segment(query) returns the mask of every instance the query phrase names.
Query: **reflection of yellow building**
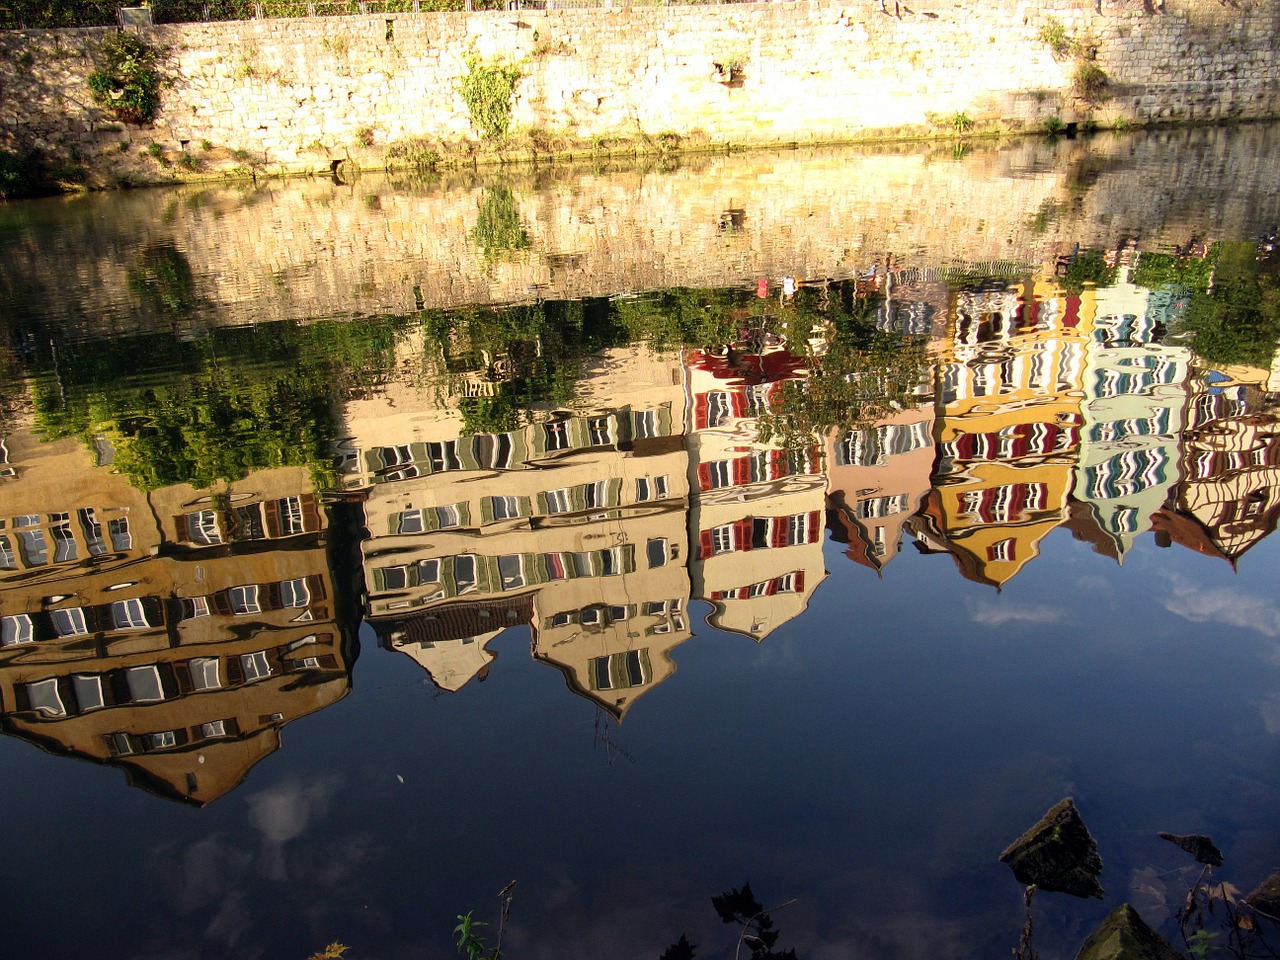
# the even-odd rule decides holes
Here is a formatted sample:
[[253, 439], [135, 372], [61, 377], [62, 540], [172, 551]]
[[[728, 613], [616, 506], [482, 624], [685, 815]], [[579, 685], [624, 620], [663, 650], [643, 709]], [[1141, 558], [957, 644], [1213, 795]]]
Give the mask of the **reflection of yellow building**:
[[962, 572], [973, 579], [1000, 587], [1038, 553], [1040, 540], [1065, 518], [1078, 442], [1086, 346], [1094, 311], [1092, 291], [1068, 297], [1049, 284], [1038, 283], [958, 293], [955, 307], [956, 329], [952, 349], [940, 358], [937, 380], [940, 408], [935, 488], [918, 528], [926, 544], [955, 553]]
[[690, 472], [697, 487], [688, 513], [695, 554], [690, 566], [694, 594], [714, 606], [707, 622], [720, 629], [735, 631], [759, 641], [806, 609], [811, 595], [826, 576], [822, 547], [826, 488], [819, 445], [788, 452], [761, 441], [755, 419], [770, 409], [782, 378], [740, 380], [716, 358], [694, 353], [686, 365], [694, 427], [689, 436]]
[[[302, 509], [305, 470], [274, 470], [231, 486], [204, 528], [207, 535], [230, 518], [262, 517], [262, 527], [241, 527], [199, 547], [175, 542], [187, 528], [178, 518], [206, 509], [187, 487], [144, 494], [101, 467], [70, 441], [38, 446], [10, 437], [17, 478], [0, 486], [0, 515], [18, 543], [14, 562], [0, 574], [0, 715], [4, 730], [57, 752], [109, 763], [127, 771], [130, 781], [167, 797], [203, 805], [235, 787], [258, 760], [279, 747], [279, 728], [344, 696], [350, 685], [329, 576], [323, 525], [312, 500]], [[282, 533], [293, 503], [299, 508], [298, 530]], [[41, 554], [35, 530], [43, 533], [52, 549]]]
[[[397, 444], [381, 423], [350, 419], [350, 430], [365, 458], [359, 472], [367, 489], [366, 520], [370, 535], [363, 547], [370, 620], [389, 646], [414, 657], [444, 689], [455, 689], [486, 669], [493, 656], [484, 648], [508, 626], [531, 625], [534, 656], [562, 670], [570, 687], [619, 717], [644, 693], [673, 672], [670, 648], [691, 636], [686, 609], [689, 596], [685, 513], [688, 491], [681, 384], [671, 382], [671, 358], [637, 347], [601, 356], [578, 410], [557, 413], [507, 433], [460, 436], [448, 417], [429, 413], [416, 422], [414, 440]], [[368, 443], [373, 435], [393, 442]]]

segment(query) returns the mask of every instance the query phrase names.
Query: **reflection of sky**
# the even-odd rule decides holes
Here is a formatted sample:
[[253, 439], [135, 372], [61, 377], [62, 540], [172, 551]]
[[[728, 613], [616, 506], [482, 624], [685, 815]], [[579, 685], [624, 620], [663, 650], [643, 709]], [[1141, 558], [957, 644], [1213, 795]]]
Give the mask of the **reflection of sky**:
[[438, 696], [412, 662], [366, 645], [350, 698], [286, 728], [284, 749], [263, 761], [240, 790], [197, 812], [124, 788], [117, 771], [50, 760], [20, 741], [0, 740], [8, 817], [0, 835], [21, 868], [14, 941], [65, 956], [85, 928], [105, 937], [103, 955], [148, 957], [303, 956], [337, 939], [372, 957], [447, 956], [457, 912], [494, 919], [497, 890], [517, 879], [509, 946], [519, 957], [653, 957], [684, 931], [710, 955], [732, 940], [710, 910], [709, 896], [748, 880], [766, 905], [799, 898], [774, 917], [785, 939], [807, 957], [1006, 957], [1020, 918], [1018, 886], [996, 858], [1003, 847], [1063, 794], [1073, 794], [1102, 848], [1105, 905], [1042, 897], [1042, 943], [1072, 951], [1081, 926], [1130, 895], [1151, 897], [1151, 873], [1181, 866], [1176, 849], [1152, 840], [1155, 831], [1207, 832], [1224, 848], [1229, 876], [1244, 888], [1260, 880], [1280, 857], [1273, 813], [1280, 773], [1273, 740], [1280, 723], [1275, 611], [1268, 592], [1279, 546], [1264, 540], [1233, 575], [1227, 564], [1141, 538], [1122, 569], [1059, 530], [1042, 542], [1042, 555], [999, 593], [959, 578], [949, 557], [902, 553], [879, 580], [828, 545], [829, 578], [805, 616], [784, 625], [761, 646], [705, 628], [676, 651], [678, 673], [639, 702], [622, 726], [601, 726], [587, 702], [566, 692], [560, 674], [521, 655], [529, 632], [515, 629], [494, 641], [504, 655], [486, 682]]

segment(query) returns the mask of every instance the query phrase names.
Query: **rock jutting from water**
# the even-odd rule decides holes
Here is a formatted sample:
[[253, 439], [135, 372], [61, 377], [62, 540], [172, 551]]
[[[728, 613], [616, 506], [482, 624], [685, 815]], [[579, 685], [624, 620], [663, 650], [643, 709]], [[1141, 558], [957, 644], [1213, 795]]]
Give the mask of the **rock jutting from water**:
[[1096, 844], [1080, 816], [1071, 798], [1065, 798], [1056, 804], [1033, 826], [1001, 854], [1000, 860], [1009, 864], [1019, 882], [1053, 892], [1061, 892], [1083, 898], [1102, 898], [1103, 890], [1097, 878], [1103, 866]]
[[1114, 909], [1087, 939], [1076, 956], [1076, 960], [1183, 960], [1180, 954], [1162, 937], [1148, 926], [1133, 907], [1126, 903]]

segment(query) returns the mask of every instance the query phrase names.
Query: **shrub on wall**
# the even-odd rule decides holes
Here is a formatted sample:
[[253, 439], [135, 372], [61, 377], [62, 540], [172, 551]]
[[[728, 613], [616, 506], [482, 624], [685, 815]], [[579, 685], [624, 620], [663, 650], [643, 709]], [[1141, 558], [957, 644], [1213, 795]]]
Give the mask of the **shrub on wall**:
[[105, 66], [89, 74], [87, 80], [95, 102], [104, 107], [116, 120], [140, 124], [152, 121], [159, 108], [162, 78], [157, 70], [159, 52], [138, 37], [128, 34], [117, 34], [106, 39], [100, 48], [100, 52], [105, 61]]
[[504, 135], [510, 127], [515, 91], [523, 75], [519, 65], [497, 62], [487, 62], [473, 56], [467, 59], [468, 72], [459, 79], [458, 90], [466, 105], [473, 124], [485, 139], [495, 139]]

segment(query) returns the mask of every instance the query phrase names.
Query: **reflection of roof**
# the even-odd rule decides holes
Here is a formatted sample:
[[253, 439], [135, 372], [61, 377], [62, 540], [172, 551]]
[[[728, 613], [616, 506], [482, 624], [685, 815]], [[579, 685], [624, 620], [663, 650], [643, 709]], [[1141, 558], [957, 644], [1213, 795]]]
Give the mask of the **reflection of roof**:
[[1170, 542], [1175, 542], [1203, 555], [1220, 558], [1234, 565], [1234, 561], [1224, 553], [1201, 522], [1191, 515], [1165, 507], [1152, 515], [1152, 528], [1156, 535], [1158, 545], [1168, 546]]
[[688, 353], [688, 362], [692, 368], [706, 371], [719, 380], [742, 385], [753, 385], [806, 376], [808, 368], [806, 361], [793, 355], [784, 346], [766, 346], [760, 353], [748, 352], [738, 344], [725, 347], [723, 355], [714, 354], [707, 351], [695, 350]]
[[508, 626], [531, 622], [535, 614], [532, 594], [518, 597], [457, 602], [432, 607], [399, 616], [380, 616], [369, 620], [381, 637], [388, 637], [396, 633], [396, 639], [413, 643], [453, 640], [476, 636]]
[[1070, 530], [1074, 539], [1091, 545], [1096, 553], [1121, 563], [1123, 544], [1105, 530], [1099, 519], [1096, 505], [1069, 497], [1067, 506], [1068, 518], [1062, 525]]

